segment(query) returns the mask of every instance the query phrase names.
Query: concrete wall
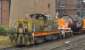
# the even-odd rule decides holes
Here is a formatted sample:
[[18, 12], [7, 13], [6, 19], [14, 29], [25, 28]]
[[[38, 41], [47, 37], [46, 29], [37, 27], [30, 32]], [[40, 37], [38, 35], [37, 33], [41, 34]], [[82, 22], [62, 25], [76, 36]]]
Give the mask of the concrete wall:
[[10, 17], [11, 17], [10, 20], [12, 24], [16, 19], [18, 17], [23, 17], [27, 14], [38, 13], [48, 14], [52, 16], [55, 16], [55, 0], [11, 0], [11, 9], [10, 14], [11, 12]]

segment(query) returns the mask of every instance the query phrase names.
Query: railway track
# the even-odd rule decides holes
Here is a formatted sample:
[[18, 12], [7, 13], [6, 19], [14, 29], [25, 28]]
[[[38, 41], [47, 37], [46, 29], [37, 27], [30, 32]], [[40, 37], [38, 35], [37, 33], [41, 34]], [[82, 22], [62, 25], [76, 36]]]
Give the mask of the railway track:
[[[75, 38], [73, 39], [71, 38], [70, 40], [67, 41], [71, 41], [69, 43], [62, 45], [63, 46], [56, 47], [51, 49], [51, 50], [85, 50], [85, 37], [81, 35], [79, 38], [76, 38], [76, 39]], [[82, 37], [81, 36], [82, 36]], [[71, 39], [72, 39], [72, 40]]]
[[[55, 49], [60, 50], [79, 50], [77, 49], [81, 50], [79, 49], [83, 48], [83, 50], [85, 49], [84, 46], [85, 46], [85, 42], [84, 38], [85, 40], [85, 35], [79, 35], [77, 39], [73, 38], [78, 36], [73, 36], [69, 38], [66, 39], [68, 39], [72, 42], [68, 44], [66, 44], [56, 48], [54, 45], [54, 48], [51, 50], [57, 50]], [[7, 48], [1, 48], [0, 50], [24, 50], [24, 49], [28, 50], [30, 48], [28, 47], [20, 47], [22, 48], [18, 47], [9, 47]], [[65, 39], [61, 40], [63, 39], [58, 39], [63, 41], [67, 40]], [[45, 43], [47, 42], [44, 43], [42, 44], [46, 44]], [[39, 47], [38, 45], [37, 49]], [[57, 41], [59, 40], [54, 40]], [[33, 48], [35, 47], [30, 47]], [[49, 43], [48, 41], [47, 44], [48, 43]], [[42, 45], [41, 43], [40, 45]], [[48, 45], [49, 45], [50, 44], [48, 44]], [[36, 46], [37, 46], [37, 45], [36, 44]], [[79, 47], [79, 45], [80, 45], [80, 46]]]
[[[43, 48], [46, 48], [44, 50], [48, 50], [46, 49], [50, 50], [85, 50], [85, 42], [84, 38], [85, 40], [85, 35], [76, 35], [78, 36], [74, 36], [66, 39], [61, 40], [66, 44], [62, 44], [61, 46], [56, 47], [56, 45], [60, 45], [55, 42], [61, 42], [57, 40], [56, 40], [53, 42], [46, 42], [42, 44], [36, 45], [31, 47], [27, 46], [29, 47], [15, 47], [1, 48], [0, 50], [29, 50], [27, 49], [32, 50], [43, 50]], [[69, 41], [70, 41], [69, 43], [65, 43]], [[52, 46], [54, 47], [51, 47]], [[49, 48], [50, 48], [51, 49], [49, 49]]]

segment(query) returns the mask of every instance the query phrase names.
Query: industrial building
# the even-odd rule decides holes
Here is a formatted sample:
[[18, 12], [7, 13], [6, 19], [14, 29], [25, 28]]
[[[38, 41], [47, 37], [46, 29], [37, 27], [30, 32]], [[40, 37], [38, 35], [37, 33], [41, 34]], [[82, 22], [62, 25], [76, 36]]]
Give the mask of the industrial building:
[[56, 0], [56, 10], [61, 16], [65, 15], [72, 16], [74, 15], [85, 16], [84, 14], [85, 12], [85, 7], [84, 9], [85, 5], [84, 7], [85, 3], [84, 0]]
[[23, 18], [28, 14], [29, 15], [30, 14], [37, 13], [41, 13], [46, 15], [55, 16], [56, 11], [54, 10], [56, 10], [55, 7], [55, 0], [11, 0], [11, 4], [10, 17], [11, 20], [9, 21], [11, 21], [10, 24], [11, 22], [10, 26], [13, 22], [14, 24], [14, 20], [15, 21], [17, 17], [20, 18], [22, 17]]
[[[10, 23], [14, 23], [12, 22], [18, 17], [23, 17], [27, 15], [25, 14], [39, 13], [45, 14], [46, 15], [55, 16], [57, 13], [62, 16], [65, 15], [73, 16], [74, 15], [85, 16], [84, 14], [85, 12], [85, 4], [84, 0], [0, 0], [0, 24], [4, 25], [8, 25], [9, 23], [9, 21], [13, 21]], [[11, 20], [9, 20], [10, 18]]]

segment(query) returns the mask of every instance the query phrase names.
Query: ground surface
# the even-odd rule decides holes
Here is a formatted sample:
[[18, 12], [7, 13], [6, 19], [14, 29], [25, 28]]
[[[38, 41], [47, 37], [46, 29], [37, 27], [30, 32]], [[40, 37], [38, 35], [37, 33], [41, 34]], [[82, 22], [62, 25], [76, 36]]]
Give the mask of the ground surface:
[[22, 48], [18, 47], [13, 47], [5, 48], [1, 48], [0, 50], [85, 50], [85, 35], [80, 35], [66, 39], [62, 40], [57, 40], [50, 42], [42, 43], [44, 44], [35, 45], [31, 47], [20, 47]]

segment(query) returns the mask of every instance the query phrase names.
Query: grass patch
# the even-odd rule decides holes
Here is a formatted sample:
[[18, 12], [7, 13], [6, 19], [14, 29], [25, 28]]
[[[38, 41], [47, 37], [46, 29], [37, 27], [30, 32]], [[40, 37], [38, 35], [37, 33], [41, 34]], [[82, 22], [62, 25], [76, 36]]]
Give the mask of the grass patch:
[[9, 36], [0, 36], [0, 45], [9, 45], [11, 42]]

